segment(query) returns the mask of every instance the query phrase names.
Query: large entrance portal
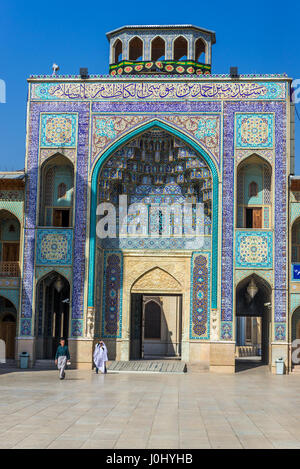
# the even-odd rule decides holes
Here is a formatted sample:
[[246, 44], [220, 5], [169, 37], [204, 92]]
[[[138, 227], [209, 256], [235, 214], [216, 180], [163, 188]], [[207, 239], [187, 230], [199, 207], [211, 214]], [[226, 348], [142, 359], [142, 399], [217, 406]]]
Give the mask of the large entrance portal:
[[181, 357], [182, 312], [182, 295], [167, 295], [131, 293], [131, 317], [130, 340], [130, 359], [150, 359], [172, 357]]
[[58, 344], [61, 337], [68, 339], [69, 319], [70, 286], [67, 280], [56, 272], [52, 272], [39, 282], [37, 289], [37, 304], [36, 327], [37, 340], [36, 343], [36, 351], [37, 359], [53, 359], [55, 355]]
[[269, 349], [271, 298], [271, 288], [264, 280], [255, 275], [253, 275], [243, 280], [237, 287], [236, 298], [236, 365], [242, 365], [246, 368], [269, 363]]

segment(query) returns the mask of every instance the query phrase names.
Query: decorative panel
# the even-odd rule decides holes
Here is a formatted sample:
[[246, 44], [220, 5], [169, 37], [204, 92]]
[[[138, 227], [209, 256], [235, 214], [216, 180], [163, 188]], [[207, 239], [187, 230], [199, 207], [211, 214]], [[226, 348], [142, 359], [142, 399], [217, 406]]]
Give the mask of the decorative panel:
[[123, 284], [122, 286], [123, 270], [123, 257], [121, 252], [115, 251], [106, 251], [104, 254], [104, 270], [103, 293], [102, 320], [102, 336], [108, 338], [117, 338], [121, 337], [122, 325], [122, 292]]
[[210, 309], [210, 253], [193, 253], [191, 264], [191, 303], [190, 310], [191, 308], [190, 327], [190, 339], [209, 339]]
[[236, 127], [235, 144], [237, 148], [273, 148], [274, 142], [274, 118], [273, 114], [267, 114], [261, 113], [257, 114], [253, 113], [242, 113], [244, 114], [237, 113], [235, 125]]
[[36, 262], [37, 265], [72, 265], [72, 253], [73, 229], [63, 229], [59, 230], [53, 229], [41, 229], [37, 231], [37, 239], [36, 243], [37, 247]]
[[273, 264], [273, 241], [272, 232], [247, 231], [236, 231], [236, 267], [249, 268], [271, 268]]
[[43, 147], [72, 147], [76, 146], [77, 122], [77, 114], [64, 114], [42, 114], [41, 121], [41, 136], [40, 145]]

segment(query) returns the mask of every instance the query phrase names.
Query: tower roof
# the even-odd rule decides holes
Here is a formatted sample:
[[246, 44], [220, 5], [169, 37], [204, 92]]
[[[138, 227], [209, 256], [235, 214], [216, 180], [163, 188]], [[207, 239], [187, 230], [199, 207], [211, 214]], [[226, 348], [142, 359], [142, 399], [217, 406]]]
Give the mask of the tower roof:
[[205, 33], [211, 36], [212, 45], [216, 42], [215, 31], [210, 30], [203, 28], [190, 24], [171, 24], [169, 25], [125, 25], [121, 27], [108, 32], [106, 34], [108, 41], [113, 36], [122, 32], [126, 30], [152, 30], [150, 29], [165, 30], [179, 29], [186, 30], [193, 30]]

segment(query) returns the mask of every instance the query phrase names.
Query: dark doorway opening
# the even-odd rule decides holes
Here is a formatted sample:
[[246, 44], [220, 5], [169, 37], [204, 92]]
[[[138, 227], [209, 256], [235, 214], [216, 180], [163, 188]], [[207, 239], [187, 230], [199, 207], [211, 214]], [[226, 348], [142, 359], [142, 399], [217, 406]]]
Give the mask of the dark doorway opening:
[[134, 360], [142, 359], [181, 358], [182, 317], [182, 295], [170, 295], [135, 293], [131, 293], [131, 300], [130, 342], [130, 359]]
[[243, 280], [238, 286], [236, 294], [236, 366], [242, 368], [250, 368], [261, 365], [265, 365], [269, 363], [269, 350], [271, 298], [271, 289], [267, 282], [255, 275], [253, 275]]
[[68, 281], [57, 273], [53, 272], [44, 279], [40, 281], [37, 290], [37, 311], [38, 309], [36, 328], [37, 333], [36, 350], [37, 359], [53, 359], [61, 337], [63, 337], [67, 340], [69, 333], [69, 314], [70, 292], [70, 286]]

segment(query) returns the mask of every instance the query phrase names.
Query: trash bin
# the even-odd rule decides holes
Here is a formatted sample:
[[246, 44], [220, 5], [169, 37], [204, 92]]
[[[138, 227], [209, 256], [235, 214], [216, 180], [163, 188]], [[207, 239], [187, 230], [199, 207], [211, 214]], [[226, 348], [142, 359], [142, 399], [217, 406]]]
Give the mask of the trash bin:
[[20, 368], [24, 369], [28, 368], [29, 356], [30, 355], [26, 352], [22, 352], [19, 357], [20, 357]]
[[276, 374], [279, 375], [283, 375], [284, 373], [284, 360], [283, 358], [279, 358], [275, 360], [276, 366]]

